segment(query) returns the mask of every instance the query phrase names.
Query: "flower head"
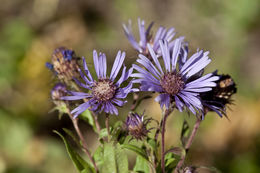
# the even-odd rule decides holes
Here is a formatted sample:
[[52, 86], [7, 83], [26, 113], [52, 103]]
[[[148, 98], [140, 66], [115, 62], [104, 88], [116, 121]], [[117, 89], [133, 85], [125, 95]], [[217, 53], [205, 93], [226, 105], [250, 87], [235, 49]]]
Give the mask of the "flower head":
[[131, 111], [128, 116], [125, 123], [127, 130], [128, 133], [134, 138], [138, 140], [142, 140], [143, 138], [147, 137], [148, 132], [149, 134], [149, 129], [147, 129], [147, 125], [151, 120], [151, 118], [147, 119], [144, 119], [144, 115], [139, 115], [136, 113], [132, 113]]
[[66, 95], [67, 93], [66, 87], [65, 85], [61, 83], [57, 83], [53, 88], [51, 91], [51, 97], [54, 103], [58, 106], [62, 104], [64, 102], [59, 99], [62, 99], [60, 98]]
[[188, 108], [194, 115], [198, 112], [202, 112], [203, 107], [200, 98], [200, 93], [212, 90], [212, 87], [216, 86], [215, 81], [220, 78], [211, 74], [210, 74], [194, 79], [193, 76], [203, 70], [211, 61], [208, 56], [209, 52], [205, 52], [201, 50], [192, 55], [188, 60], [182, 61], [184, 63], [179, 63], [179, 58], [183, 58], [184, 53], [182, 53], [183, 49], [181, 39], [175, 39], [172, 50], [170, 50], [167, 42], [159, 41], [162, 57], [164, 63], [164, 67], [162, 67], [160, 61], [159, 63], [158, 57], [150, 45], [148, 45], [149, 52], [153, 60], [153, 62], [143, 55], [139, 53], [139, 59], [136, 61], [145, 68], [139, 66], [134, 64], [133, 67], [139, 72], [132, 74], [132, 77], [139, 77], [134, 81], [141, 84], [140, 89], [143, 91], [152, 91], [160, 93], [160, 94], [155, 100], [160, 103], [162, 109], [164, 106], [168, 109], [173, 101], [179, 111], [183, 111], [183, 108]]
[[106, 57], [104, 53], [97, 54], [97, 53], [94, 49], [93, 53], [93, 57], [95, 70], [97, 75], [96, 81], [91, 74], [87, 66], [85, 59], [83, 57], [84, 72], [85, 70], [86, 75], [80, 70], [81, 77], [85, 81], [83, 83], [76, 79], [75, 80], [78, 85], [89, 90], [89, 93], [79, 92], [70, 92], [72, 96], [66, 96], [62, 99], [69, 100], [74, 100], [87, 99], [87, 102], [80, 105], [71, 112], [75, 115], [75, 117], [82, 113], [84, 111], [89, 108], [94, 111], [98, 113], [103, 111], [107, 113], [114, 114], [118, 115], [118, 109], [114, 106], [123, 106], [126, 101], [121, 100], [126, 98], [128, 94], [134, 90], [132, 87], [132, 80], [126, 87], [122, 87], [121, 84], [128, 79], [131, 74], [132, 74], [133, 68], [130, 68], [127, 72], [124, 65], [121, 76], [116, 82], [115, 78], [116, 79], [123, 64], [125, 57], [125, 52], [121, 53], [121, 51], [118, 52], [116, 57], [109, 77], [107, 75], [107, 66]]
[[159, 44], [159, 40], [164, 40], [169, 42], [170, 47], [172, 46], [173, 42], [171, 41], [175, 35], [174, 28], [171, 28], [167, 30], [166, 28], [161, 26], [157, 31], [154, 38], [151, 33], [152, 32], [150, 32], [153, 25], [153, 23], [151, 23], [146, 29], [145, 26], [145, 21], [140, 19], [138, 19], [139, 33], [140, 37], [140, 41], [138, 43], [136, 40], [133, 35], [132, 30], [131, 22], [129, 19], [129, 23], [127, 27], [124, 23], [123, 26], [124, 30], [127, 37], [132, 46], [140, 53], [145, 55], [149, 55], [147, 45], [150, 44], [155, 53], [159, 54], [161, 53]]
[[79, 75], [78, 68], [79, 70], [78, 59], [76, 56], [74, 51], [66, 48], [65, 47], [61, 47], [56, 49], [55, 49], [52, 55], [52, 64], [47, 62], [46, 65], [46, 67], [55, 72], [60, 80], [67, 82], [75, 77], [78, 77]]
[[202, 103], [204, 107], [204, 112], [207, 113], [208, 111], [212, 111], [216, 112], [221, 118], [224, 114], [226, 117], [226, 107], [227, 105], [232, 103], [231, 96], [236, 93], [237, 90], [236, 85], [234, 81], [231, 77], [230, 75], [226, 75], [222, 74], [223, 75], [215, 75], [219, 76], [219, 80], [216, 81], [217, 85], [210, 91], [203, 93], [200, 94], [201, 100], [202, 98]]

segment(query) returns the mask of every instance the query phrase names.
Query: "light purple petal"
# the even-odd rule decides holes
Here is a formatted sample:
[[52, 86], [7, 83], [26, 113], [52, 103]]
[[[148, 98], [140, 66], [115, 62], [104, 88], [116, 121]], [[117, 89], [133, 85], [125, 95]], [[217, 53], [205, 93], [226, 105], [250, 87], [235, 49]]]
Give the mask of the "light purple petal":
[[178, 59], [179, 53], [180, 55], [180, 51], [181, 45], [182, 43], [180, 39], [176, 39], [175, 42], [172, 53], [172, 70], [175, 70], [176, 68], [176, 64]]
[[117, 55], [111, 71], [110, 78], [112, 81], [115, 79], [121, 68], [125, 58], [125, 53], [124, 51], [121, 55], [121, 50], [120, 52], [119, 50]]
[[170, 98], [169, 94], [161, 94], [155, 98], [155, 101], [160, 103], [161, 109], [163, 109], [164, 104], [167, 110], [168, 109], [170, 105]]
[[80, 114], [90, 107], [90, 101], [88, 102], [83, 103], [73, 110], [70, 112], [75, 115], [74, 116], [73, 118], [75, 118]]
[[94, 50], [93, 53], [93, 58], [95, 70], [98, 78], [100, 78], [100, 72], [99, 74], [100, 70], [100, 66], [98, 56], [96, 50]]
[[168, 42], [163, 43], [163, 42], [161, 39], [159, 42], [161, 50], [162, 50], [162, 55], [165, 67], [167, 72], [170, 72], [171, 71], [170, 64], [171, 66], [169, 54], [167, 43]]

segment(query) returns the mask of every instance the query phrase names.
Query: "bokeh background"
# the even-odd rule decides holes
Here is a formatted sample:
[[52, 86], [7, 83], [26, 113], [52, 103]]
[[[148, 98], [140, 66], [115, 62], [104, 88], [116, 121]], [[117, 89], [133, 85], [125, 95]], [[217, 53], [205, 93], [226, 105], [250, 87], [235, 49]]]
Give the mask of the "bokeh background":
[[[189, 153], [188, 163], [195, 165], [215, 166], [223, 172], [244, 173], [256, 173], [260, 171], [260, 53], [260, 0], [254, 0], [152, 0], [22, 0], [0, 0], [0, 156], [0, 173], [53, 173], [76, 172], [66, 153], [65, 148], [61, 140], [51, 132], [55, 129], [59, 130], [63, 127], [72, 128], [69, 119], [65, 117], [58, 121], [58, 112], [48, 113], [53, 107], [49, 93], [55, 81], [52, 73], [45, 66], [45, 62], [50, 60], [52, 52], [56, 47], [63, 46], [74, 49], [78, 55], [84, 55], [91, 62], [93, 49], [105, 52], [109, 58], [113, 59], [119, 49], [127, 51], [127, 61], [129, 65], [135, 61], [136, 54], [125, 37], [122, 28], [122, 23], [132, 19], [134, 30], [137, 37], [137, 17], [144, 19], [148, 22], [154, 21], [153, 34], [160, 25], [168, 27], [175, 26], [178, 36], [184, 35], [194, 53], [198, 47], [209, 51], [213, 61], [208, 68], [208, 72], [217, 69], [222, 73], [227, 73], [233, 76], [238, 88], [238, 93], [234, 96], [235, 104], [231, 106], [232, 111], [228, 111], [230, 122], [225, 118], [220, 118], [215, 114], [209, 114], [203, 122]], [[167, 124], [167, 146], [178, 145], [181, 124], [183, 117], [187, 118], [192, 127], [195, 116], [171, 115]], [[143, 103], [139, 109], [140, 113], [146, 108], [146, 114], [160, 120], [160, 107], [152, 99]], [[89, 145], [94, 149], [95, 145], [94, 141], [96, 137], [88, 126], [81, 124]], [[126, 115], [122, 113], [120, 117], [124, 119]], [[102, 114], [99, 118], [102, 124]]]

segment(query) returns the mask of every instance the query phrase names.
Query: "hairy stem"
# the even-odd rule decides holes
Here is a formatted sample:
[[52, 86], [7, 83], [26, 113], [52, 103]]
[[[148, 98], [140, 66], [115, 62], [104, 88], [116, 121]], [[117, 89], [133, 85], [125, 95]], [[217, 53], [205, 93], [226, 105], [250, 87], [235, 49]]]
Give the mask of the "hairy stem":
[[68, 109], [68, 113], [70, 117], [70, 119], [71, 119], [76, 132], [78, 136], [79, 137], [82, 144], [83, 150], [87, 156], [88, 156], [94, 167], [96, 172], [98, 172], [98, 169], [94, 160], [92, 156], [91, 155], [90, 151], [88, 149], [86, 142], [80, 129], [78, 125], [78, 118], [73, 118], [73, 115], [71, 114], [69, 109], [67, 108]]
[[161, 134], [161, 164], [162, 172], [165, 173], [165, 158], [164, 160], [165, 154], [164, 154], [165, 152], [165, 135], [166, 129], [165, 129], [167, 117], [169, 116], [172, 111], [170, 109], [166, 109], [164, 113], [163, 118], [161, 124], [161, 129], [162, 127]]
[[187, 153], [192, 143], [197, 132], [201, 122], [201, 119], [199, 118], [197, 118], [197, 120], [194, 126], [191, 134], [189, 138], [188, 139], [187, 144], [186, 142], [185, 148], [186, 154], [183, 154], [175, 169], [174, 173], [178, 173], [185, 160], [186, 156]]

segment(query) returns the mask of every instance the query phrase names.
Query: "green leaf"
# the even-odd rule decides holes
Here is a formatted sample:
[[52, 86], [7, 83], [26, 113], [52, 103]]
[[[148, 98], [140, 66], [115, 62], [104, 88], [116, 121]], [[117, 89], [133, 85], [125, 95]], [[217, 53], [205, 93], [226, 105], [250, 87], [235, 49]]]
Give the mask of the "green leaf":
[[182, 127], [181, 136], [181, 141], [184, 148], [185, 146], [190, 132], [189, 126], [186, 120], [184, 120]]
[[105, 143], [104, 146], [104, 156], [103, 154], [104, 162], [101, 171], [101, 173], [128, 173], [128, 161], [127, 156], [124, 152], [124, 151], [119, 144], [117, 145], [116, 146], [111, 143]]
[[172, 172], [176, 166], [178, 162], [178, 160], [173, 153], [169, 152], [166, 154], [165, 155], [165, 168], [166, 172]]
[[75, 143], [79, 146], [81, 146], [79, 141], [77, 137], [74, 135], [72, 131], [66, 128], [62, 128], [64, 132], [72, 138]]
[[103, 154], [104, 150], [102, 146], [99, 146], [96, 150], [93, 157], [94, 157], [95, 163], [96, 163], [98, 167], [103, 164], [103, 160], [104, 162], [103, 158]]
[[155, 139], [149, 138], [147, 138], [147, 142], [155, 152], [157, 149], [157, 141], [156, 143]]
[[116, 151], [116, 160], [118, 173], [128, 173], [128, 159], [126, 154], [122, 147], [121, 148], [120, 144], [117, 144]]
[[147, 173], [151, 173], [150, 172], [149, 162], [142, 157], [138, 155], [136, 159], [136, 162], [133, 170], [137, 172]]
[[134, 145], [130, 144], [122, 144], [122, 147], [132, 151], [134, 152], [145, 159], [145, 160], [149, 161], [148, 158], [148, 157], [145, 151], [142, 149]]
[[94, 173], [94, 170], [92, 166], [88, 163], [77, 153], [73, 150], [63, 135], [62, 135], [57, 131], [54, 130], [53, 132], [60, 136], [62, 139], [66, 147], [66, 149], [70, 157], [78, 171], [78, 172], [83, 173], [81, 172]]
[[107, 128], [103, 128], [102, 130], [101, 128], [99, 135], [99, 139], [101, 139], [108, 136]]
[[81, 114], [80, 114], [79, 118], [80, 118], [87, 122], [92, 126], [94, 131], [97, 133], [98, 133], [97, 130], [96, 124], [94, 118], [89, 110], [88, 109], [85, 111]]

